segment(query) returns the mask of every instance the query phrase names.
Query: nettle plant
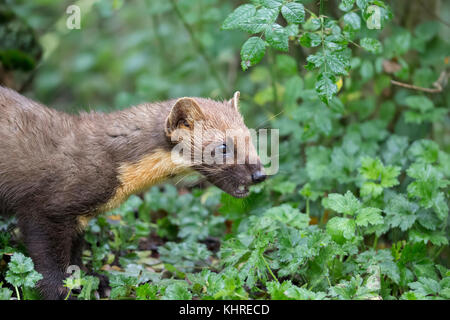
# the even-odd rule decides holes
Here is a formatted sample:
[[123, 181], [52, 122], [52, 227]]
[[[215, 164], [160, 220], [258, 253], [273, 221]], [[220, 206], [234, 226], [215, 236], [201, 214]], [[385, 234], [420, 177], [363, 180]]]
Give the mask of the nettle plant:
[[238, 29], [256, 35], [251, 37], [241, 46], [241, 66], [244, 71], [262, 61], [268, 46], [286, 53], [289, 49], [289, 43], [291, 42], [306, 48], [318, 48], [317, 53], [307, 56], [305, 69], [318, 71], [315, 88], [321, 100], [328, 104], [338, 91], [342, 83], [341, 77], [347, 75], [350, 68], [351, 51], [348, 45], [353, 45], [374, 53], [380, 53], [382, 46], [378, 39], [371, 37], [363, 37], [356, 43], [360, 31], [365, 25], [367, 30], [379, 30], [392, 16], [390, 9], [382, 1], [368, 0], [342, 0], [339, 7], [344, 13], [339, 20], [335, 20], [323, 14], [324, 10], [324, 1], [320, 1], [319, 14], [309, 11], [300, 1], [280, 0], [254, 0], [250, 3], [241, 5], [237, 8], [227, 17], [222, 26], [223, 30]]

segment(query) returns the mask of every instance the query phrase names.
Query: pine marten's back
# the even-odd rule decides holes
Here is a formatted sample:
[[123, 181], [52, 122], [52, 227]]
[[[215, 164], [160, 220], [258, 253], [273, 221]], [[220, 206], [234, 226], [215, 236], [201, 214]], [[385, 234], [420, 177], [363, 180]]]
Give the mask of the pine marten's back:
[[0, 196], [3, 206], [17, 202], [19, 198], [27, 197], [31, 194], [36, 193], [37, 189], [45, 187], [45, 180], [52, 174], [57, 174], [63, 166], [64, 160], [61, 156], [64, 152], [61, 148], [62, 141], [69, 133], [73, 124], [72, 116], [56, 111], [30, 100], [10, 89], [0, 87]]

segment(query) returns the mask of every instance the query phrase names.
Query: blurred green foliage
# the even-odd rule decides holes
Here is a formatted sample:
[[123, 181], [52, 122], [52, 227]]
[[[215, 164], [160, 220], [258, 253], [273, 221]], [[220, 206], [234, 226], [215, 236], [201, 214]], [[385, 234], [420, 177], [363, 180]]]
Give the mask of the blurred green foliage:
[[[118, 209], [91, 221], [86, 237], [88, 244], [83, 259], [90, 269], [108, 274], [112, 290], [109, 298], [171, 299], [450, 299], [448, 203], [450, 166], [450, 90], [446, 88], [450, 58], [448, 2], [430, 1], [425, 9], [419, 1], [387, 1], [363, 0], [321, 1], [254, 0], [250, 1], [188, 0], [106, 1], [75, 1], [82, 9], [81, 30], [68, 30], [65, 25], [67, 1], [5, 1], [39, 36], [43, 52], [28, 94], [53, 107], [72, 112], [91, 109], [112, 110], [143, 102], [182, 96], [205, 96], [217, 99], [228, 99], [236, 89], [241, 92], [241, 109], [249, 127], [271, 127], [280, 129], [280, 171], [262, 185], [254, 186], [247, 199], [235, 199], [213, 187], [197, 189], [166, 186], [153, 188], [141, 197], [134, 196]], [[384, 8], [383, 30], [371, 30], [367, 28], [370, 4]], [[99, 280], [83, 274], [80, 299], [94, 299]], [[5, 222], [0, 239], [4, 256], [18, 249], [13, 246]], [[437, 91], [433, 93], [393, 85], [390, 80]], [[0, 298], [10, 299], [13, 291], [0, 287]]]

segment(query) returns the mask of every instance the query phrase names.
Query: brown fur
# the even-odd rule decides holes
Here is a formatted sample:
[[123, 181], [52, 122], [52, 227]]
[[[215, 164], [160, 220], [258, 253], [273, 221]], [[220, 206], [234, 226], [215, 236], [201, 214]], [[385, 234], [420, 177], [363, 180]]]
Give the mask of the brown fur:
[[[15, 214], [27, 248], [36, 268], [44, 277], [38, 286], [46, 299], [64, 298], [66, 291], [62, 285], [66, 268], [71, 264], [81, 265], [80, 253], [83, 229], [91, 217], [120, 205], [129, 196], [169, 177], [187, 170], [194, 169], [203, 174], [214, 184], [233, 195], [238, 186], [251, 184], [251, 175], [254, 170], [261, 170], [261, 165], [186, 166], [173, 163], [169, 154], [174, 145], [169, 138], [174, 129], [187, 125], [192, 121], [202, 119], [204, 128], [216, 128], [219, 133], [230, 128], [247, 129], [237, 108], [238, 95], [229, 102], [218, 102], [201, 98], [186, 98], [142, 105], [108, 114], [94, 112], [71, 115], [54, 110], [26, 98], [12, 90], [0, 86], [0, 203], [3, 211]], [[255, 157], [255, 147], [251, 146], [251, 156]], [[212, 137], [220, 144], [221, 135]]]

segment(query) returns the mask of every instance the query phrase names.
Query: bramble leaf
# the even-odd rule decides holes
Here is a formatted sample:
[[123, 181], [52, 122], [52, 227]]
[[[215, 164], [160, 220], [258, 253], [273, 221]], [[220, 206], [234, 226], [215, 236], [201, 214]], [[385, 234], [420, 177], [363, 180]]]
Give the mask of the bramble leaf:
[[281, 13], [288, 23], [298, 23], [296, 24], [303, 23], [305, 20], [305, 10], [303, 4], [293, 2], [289, 2], [284, 5], [281, 9]]
[[363, 38], [360, 43], [362, 47], [366, 50], [375, 54], [378, 54], [382, 52], [382, 45], [380, 41], [376, 39], [372, 38]]
[[244, 71], [248, 69], [249, 67], [254, 65], [258, 63], [264, 57], [266, 45], [265, 41], [258, 37], [251, 37], [246, 41], [242, 47], [241, 52], [241, 61], [242, 59], [241, 66]]
[[222, 29], [227, 30], [235, 29], [240, 28], [241, 24], [242, 23], [246, 21], [250, 18], [254, 16], [256, 12], [256, 9], [254, 5], [250, 4], [243, 4], [234, 10], [225, 20], [222, 25]]

